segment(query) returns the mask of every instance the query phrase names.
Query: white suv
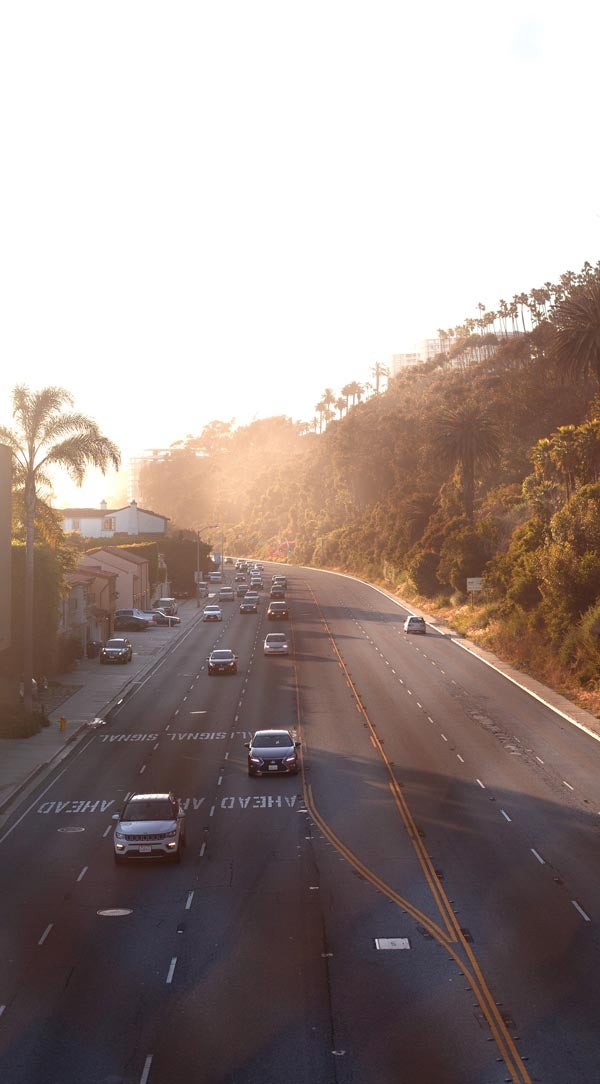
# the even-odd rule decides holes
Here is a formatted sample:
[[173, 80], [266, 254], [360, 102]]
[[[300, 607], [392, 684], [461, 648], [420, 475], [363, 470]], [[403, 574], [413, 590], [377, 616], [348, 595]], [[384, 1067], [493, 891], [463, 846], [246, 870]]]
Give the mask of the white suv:
[[185, 844], [185, 814], [182, 803], [170, 792], [166, 793], [135, 793], [130, 796], [118, 818], [114, 833], [114, 859], [117, 864], [129, 857], [158, 857], [169, 858], [176, 863], [180, 861], [182, 848]]

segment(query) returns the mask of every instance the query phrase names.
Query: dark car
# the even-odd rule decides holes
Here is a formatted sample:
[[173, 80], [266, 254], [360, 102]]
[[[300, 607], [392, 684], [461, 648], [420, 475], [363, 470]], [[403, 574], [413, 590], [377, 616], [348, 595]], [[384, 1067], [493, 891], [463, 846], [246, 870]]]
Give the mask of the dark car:
[[276, 582], [271, 588], [270, 593], [270, 598], [273, 599], [280, 600], [285, 599], [285, 590], [283, 586]]
[[120, 663], [124, 664], [130, 662], [132, 658], [132, 644], [128, 639], [120, 637], [116, 637], [108, 639], [101, 649], [99, 654], [101, 664], [112, 663]]
[[269, 729], [256, 732], [250, 742], [244, 743], [248, 749], [248, 775], [253, 776], [259, 775], [292, 774], [297, 774], [299, 769], [297, 750], [301, 743], [295, 740], [288, 730]]
[[407, 633], [426, 634], [426, 624], [423, 617], [415, 615], [409, 615], [404, 622], [404, 631]]
[[245, 582], [239, 582], [236, 587], [236, 597], [243, 598], [249, 589], [249, 585]]
[[233, 674], [237, 673], [237, 656], [229, 649], [214, 649], [211, 653], [207, 660], [208, 664], [208, 674], [211, 675], [221, 673], [229, 673]]
[[289, 612], [287, 602], [275, 600], [270, 602], [267, 611], [267, 620], [280, 620], [289, 618]]
[[239, 608], [239, 612], [242, 614], [256, 614], [258, 611], [258, 604], [256, 599], [244, 597], [241, 602]]
[[116, 614], [114, 620], [114, 630], [117, 631], [127, 630], [132, 631], [148, 629], [152, 623], [149, 619], [141, 616], [129, 615], [122, 615]]

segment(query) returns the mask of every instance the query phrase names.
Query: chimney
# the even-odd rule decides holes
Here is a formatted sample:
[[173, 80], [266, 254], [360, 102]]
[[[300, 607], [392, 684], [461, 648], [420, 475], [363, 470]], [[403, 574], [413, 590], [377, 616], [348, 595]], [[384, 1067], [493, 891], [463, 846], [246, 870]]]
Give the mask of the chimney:
[[100, 508], [102, 512], [106, 512], [107, 508], [107, 503], [104, 499], [100, 503]]

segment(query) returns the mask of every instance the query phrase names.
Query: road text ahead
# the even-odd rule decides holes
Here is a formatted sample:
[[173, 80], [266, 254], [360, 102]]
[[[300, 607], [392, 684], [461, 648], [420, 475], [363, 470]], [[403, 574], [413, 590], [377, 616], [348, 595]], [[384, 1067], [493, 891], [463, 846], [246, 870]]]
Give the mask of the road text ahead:
[[[236, 796], [224, 796], [216, 806], [224, 810], [242, 809], [246, 810], [279, 809], [294, 808], [299, 800], [299, 795], [270, 795]], [[108, 799], [78, 800], [45, 801], [41, 803], [37, 810], [38, 814], [66, 814], [103, 813], [111, 809], [115, 810], [123, 806], [123, 800]], [[188, 797], [181, 800], [186, 811], [196, 811], [207, 801], [206, 797]]]
[[126, 743], [167, 741], [176, 742], [185, 742], [232, 739], [236, 737], [246, 740], [252, 737], [252, 732], [242, 731], [234, 731], [232, 732], [190, 732], [176, 733], [164, 732], [160, 734], [156, 733], [125, 734], [103, 734], [99, 735], [100, 742], [109, 744]]

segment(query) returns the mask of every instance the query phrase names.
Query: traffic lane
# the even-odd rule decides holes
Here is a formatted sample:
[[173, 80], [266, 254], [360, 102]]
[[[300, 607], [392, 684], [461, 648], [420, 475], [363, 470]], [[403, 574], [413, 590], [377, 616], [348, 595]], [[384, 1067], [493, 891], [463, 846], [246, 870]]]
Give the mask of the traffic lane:
[[[462, 702], [473, 724], [496, 734], [500, 740], [515, 745], [521, 756], [529, 758], [537, 771], [548, 776], [549, 785], [570, 789], [570, 797], [583, 805], [592, 803], [600, 810], [600, 789], [598, 769], [600, 750], [598, 739], [585, 733], [477, 657], [457, 645], [453, 638], [430, 632], [426, 637], [407, 636], [401, 626], [405, 610], [374, 589], [358, 584], [350, 590], [355, 602], [340, 598], [335, 580], [329, 591], [322, 585], [320, 599], [326, 607], [326, 618], [335, 624], [337, 616], [344, 620], [344, 609], [359, 627], [365, 639], [376, 637], [376, 646], [393, 662], [396, 656], [393, 640], [398, 635], [414, 653], [413, 662], [418, 665], [419, 654], [438, 672], [429, 672], [429, 680]], [[570, 778], [563, 781], [565, 763], [569, 764]]]
[[[326, 975], [323, 954], [321, 915], [310, 888], [313, 881], [312, 863], [303, 848], [305, 816], [297, 813], [297, 781], [293, 779], [246, 780], [242, 796], [245, 804], [217, 814], [204, 862], [200, 866], [197, 891], [189, 918], [193, 925], [185, 945], [189, 956], [183, 960], [177, 998], [167, 1010], [164, 1029], [150, 1037], [153, 1060], [151, 1080], [245, 1081], [296, 1081], [333, 1080]], [[280, 807], [269, 803], [268, 798], [290, 799]], [[176, 1058], [168, 1036], [178, 1035]]]
[[[63, 903], [62, 909], [30, 964], [26, 978], [3, 1015], [0, 1031], [0, 1077], [9, 1084], [43, 1084], [59, 1080], [76, 1084], [82, 1080], [141, 1079], [142, 1062], [130, 1078], [131, 1064], [136, 1065], [141, 1021], [146, 1020], [151, 1030], [161, 1028], [164, 991], [178, 939], [177, 924], [183, 920], [190, 889], [190, 871], [182, 867], [138, 866], [123, 877], [109, 855], [94, 879], [85, 879]], [[115, 908], [132, 912], [116, 918], [97, 913]]]
[[[451, 776], [446, 784], [440, 770], [442, 743], [430, 750], [419, 748], [418, 738], [425, 720], [416, 703], [407, 699], [402, 728], [378, 726], [378, 732], [386, 734], [386, 748], [401, 766], [402, 784], [409, 794], [411, 807], [416, 811], [417, 823], [425, 829], [429, 845], [443, 871], [445, 860], [454, 875], [451, 890], [453, 900], [461, 900], [461, 912], [465, 897], [473, 903], [473, 930], [479, 943], [488, 935], [493, 945], [497, 943], [496, 932], [500, 917], [506, 913], [504, 893], [497, 891], [496, 885], [505, 886], [508, 893], [516, 892], [527, 915], [535, 917], [541, 907], [548, 909], [547, 886], [531, 877], [536, 861], [524, 845], [520, 852], [521, 862], [532, 862], [517, 889], [512, 873], [516, 859], [513, 852], [506, 853], [506, 843], [500, 838], [509, 821], [501, 799], [495, 821], [487, 823], [485, 803], [490, 801], [482, 795], [483, 786], [473, 783], [471, 789], [473, 802], [482, 806], [468, 821], [465, 786], [456, 786]], [[558, 901], [547, 931], [563, 944], [563, 934], [568, 942], [574, 928], [581, 934], [583, 922], [564, 894]], [[491, 894], [496, 893], [496, 907], [490, 916], [480, 909], [481, 889], [478, 873], [486, 870], [486, 883]], [[454, 848], [429, 829], [448, 824], [459, 834], [460, 846]], [[539, 961], [539, 941], [529, 937], [529, 932], [526, 928], [513, 931], [531, 947], [531, 966]], [[505, 957], [502, 953], [487, 963], [493, 973], [498, 975]], [[574, 984], [578, 981], [577, 962], [569, 961], [569, 973]], [[384, 685], [383, 681], [373, 682], [370, 694], [373, 699]], [[502, 978], [505, 990], [515, 986], [509, 973]], [[452, 801], [445, 804], [439, 799], [448, 793], [448, 787], [453, 791]], [[407, 735], [407, 721], [413, 715], [415, 724], [414, 731]], [[379, 720], [387, 718], [384, 705], [375, 717]], [[477, 920], [483, 918], [484, 924], [477, 937]], [[414, 766], [411, 780], [408, 766], [412, 759]], [[522, 822], [527, 823], [527, 801]], [[435, 733], [425, 725], [425, 735]], [[560, 989], [554, 989], [554, 997], [560, 997]], [[394, 735], [403, 739], [393, 744]], [[559, 968], [564, 968], [565, 961], [559, 960]], [[525, 992], [525, 1008], [530, 993]], [[438, 778], [433, 770], [437, 763]], [[446, 739], [445, 748], [452, 751]]]
[[[501, 723], [501, 712], [508, 717], [513, 702], [522, 709], [524, 693], [507, 683], [503, 686], [504, 700], [497, 713], [488, 700], [484, 706], [474, 700], [457, 683], [429, 668], [428, 653], [419, 645], [409, 643], [409, 665], [402, 660], [394, 643], [382, 652], [376, 642], [369, 646], [372, 665], [358, 669], [365, 661], [364, 649], [358, 649], [347, 628], [337, 622], [342, 634], [337, 638], [350, 672], [355, 676], [360, 671], [360, 689], [362, 701], [368, 706], [373, 704], [383, 688], [396, 689], [398, 704], [397, 712], [382, 713], [382, 717], [393, 719], [417, 708], [434, 728], [437, 739], [456, 760], [456, 770], [461, 773], [463, 764], [471, 766], [471, 779], [483, 780], [485, 785], [506, 792], [534, 796], [539, 800], [528, 807], [532, 846], [550, 846], [549, 858], [575, 883], [587, 883], [595, 861], [589, 848], [595, 850], [596, 842], [589, 830], [590, 823], [585, 813], [580, 817], [574, 808], [575, 798], [567, 779], [550, 778], [530, 750], [524, 750]], [[578, 732], [578, 741], [587, 741], [592, 762], [598, 758], [597, 744]], [[595, 882], [591, 889], [594, 908], [600, 903]], [[546, 812], [562, 811], [549, 822]], [[582, 808], [589, 804], [583, 799]]]

